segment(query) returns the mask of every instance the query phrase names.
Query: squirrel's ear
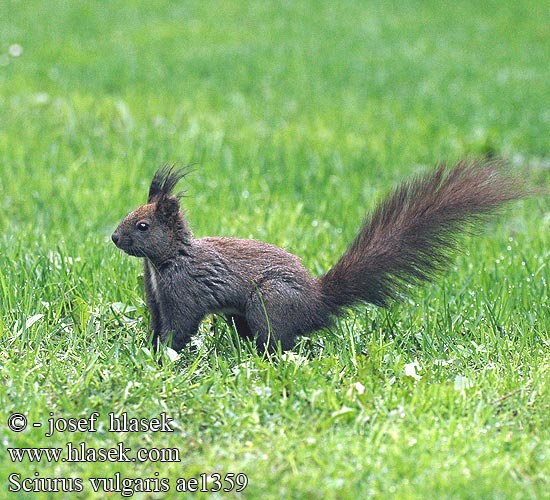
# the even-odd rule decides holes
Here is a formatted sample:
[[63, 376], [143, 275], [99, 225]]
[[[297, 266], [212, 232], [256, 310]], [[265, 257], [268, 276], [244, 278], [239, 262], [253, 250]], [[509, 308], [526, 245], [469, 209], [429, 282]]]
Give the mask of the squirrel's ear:
[[[178, 168], [174, 165], [166, 165], [158, 170], [157, 170], [153, 177], [149, 190], [147, 203], [152, 203], [159, 200], [163, 197], [171, 195], [176, 185], [183, 177], [189, 173], [189, 166], [186, 166]], [[177, 195], [176, 196], [181, 197], [181, 195]]]
[[169, 218], [178, 213], [180, 209], [180, 204], [178, 198], [175, 196], [171, 195], [169, 196], [161, 196], [157, 203], [156, 211], [165, 217]]
[[158, 199], [162, 194], [162, 185], [163, 181], [162, 176], [162, 171], [158, 170], [155, 174], [152, 180], [149, 191], [148, 196], [147, 203], [151, 203]]

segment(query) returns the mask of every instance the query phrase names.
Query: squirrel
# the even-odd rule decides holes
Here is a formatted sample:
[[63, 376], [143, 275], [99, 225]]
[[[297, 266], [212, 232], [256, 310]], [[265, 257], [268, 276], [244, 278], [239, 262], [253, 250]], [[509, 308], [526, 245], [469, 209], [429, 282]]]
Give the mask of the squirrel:
[[143, 258], [143, 268], [146, 302], [151, 314], [150, 331], [154, 348], [171, 340], [171, 348], [179, 352], [197, 331], [201, 321], [208, 313], [222, 314], [242, 338], [254, 339], [259, 350], [290, 350], [298, 337], [329, 326], [347, 307], [363, 302], [385, 306], [402, 296], [410, 284], [432, 281], [449, 264], [452, 251], [459, 249], [459, 233], [466, 232], [505, 203], [523, 196], [516, 179], [502, 171], [502, 161], [460, 161], [450, 169], [443, 165], [424, 175], [403, 183], [377, 205], [364, 221], [356, 237], [335, 265], [321, 277], [313, 277], [302, 264], [300, 259], [283, 249], [260, 241], [225, 237], [194, 237], [180, 204], [181, 194], [173, 194], [174, 187], [190, 170], [186, 167], [166, 166], [156, 171], [150, 186], [147, 202], [127, 215], [112, 234], [114, 244], [129, 255]]

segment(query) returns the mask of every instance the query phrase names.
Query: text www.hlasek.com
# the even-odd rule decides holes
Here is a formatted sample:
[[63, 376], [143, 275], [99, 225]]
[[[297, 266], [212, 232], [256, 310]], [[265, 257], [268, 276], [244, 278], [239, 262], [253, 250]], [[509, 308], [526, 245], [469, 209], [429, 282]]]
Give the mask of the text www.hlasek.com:
[[181, 462], [179, 448], [138, 448], [133, 454], [131, 448], [125, 447], [121, 441], [115, 447], [109, 448], [98, 448], [88, 447], [83, 441], [77, 445], [69, 442], [63, 447], [27, 448], [8, 448], [7, 450], [12, 462], [22, 462], [26, 460], [33, 462], [125, 462]]

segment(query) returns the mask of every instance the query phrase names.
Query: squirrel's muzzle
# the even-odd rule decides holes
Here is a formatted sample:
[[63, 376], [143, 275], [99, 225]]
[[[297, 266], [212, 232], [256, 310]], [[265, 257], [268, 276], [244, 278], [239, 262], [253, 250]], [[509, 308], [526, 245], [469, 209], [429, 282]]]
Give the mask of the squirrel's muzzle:
[[134, 248], [132, 238], [130, 238], [122, 232], [121, 234], [118, 229], [112, 234], [111, 238], [114, 244], [120, 249], [126, 253], [132, 256], [137, 256], [141, 257], [144, 255], [139, 250]]

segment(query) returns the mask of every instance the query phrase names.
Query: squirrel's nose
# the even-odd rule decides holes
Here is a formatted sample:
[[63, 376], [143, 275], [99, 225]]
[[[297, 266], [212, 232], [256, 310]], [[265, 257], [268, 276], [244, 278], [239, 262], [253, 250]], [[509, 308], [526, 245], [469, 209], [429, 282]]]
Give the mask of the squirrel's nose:
[[111, 238], [114, 244], [117, 245], [119, 240], [119, 236], [116, 232], [114, 233], [113, 233]]

